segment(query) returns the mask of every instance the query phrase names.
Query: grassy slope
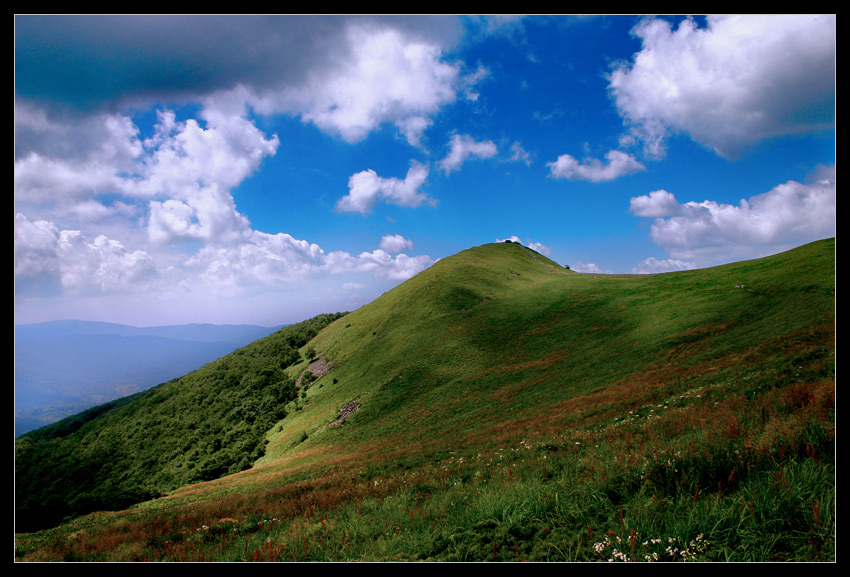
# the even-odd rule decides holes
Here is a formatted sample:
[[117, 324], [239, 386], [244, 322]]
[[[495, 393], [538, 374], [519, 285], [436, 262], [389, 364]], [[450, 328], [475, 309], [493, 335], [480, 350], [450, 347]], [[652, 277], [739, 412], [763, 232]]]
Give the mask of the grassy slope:
[[[319, 430], [323, 443], [369, 444], [393, 434], [397, 445], [432, 443], [443, 445], [447, 434], [488, 436], [493, 428], [523, 419], [523, 410], [537, 423], [560, 415], [559, 404], [637, 381], [645, 395], [654, 385], [642, 383], [646, 374], [659, 371], [690, 376], [721, 369], [758, 344], [832, 321], [833, 310], [831, 262], [827, 253], [821, 263], [805, 252], [699, 271], [651, 276], [581, 275], [561, 269], [541, 256], [516, 245], [486, 245], [445, 260], [322, 333], [313, 343], [320, 353], [340, 363], [332, 373], [340, 384], [315, 396], [315, 408], [303, 414], [305, 430], [333, 421], [333, 411], [347, 401], [363, 396], [363, 407], [342, 430]], [[273, 458], [282, 454], [274, 440], [268, 454]], [[286, 424], [288, 430], [298, 430], [299, 417]], [[290, 439], [284, 434], [279, 444], [285, 447]], [[315, 415], [324, 410], [324, 422]]]
[[[682, 549], [706, 559], [816, 559], [833, 557], [834, 241], [822, 241], [773, 257], [709, 269], [650, 276], [576, 274], [517, 244], [484, 245], [448, 258], [321, 332], [309, 345], [335, 365], [303, 394], [296, 409], [269, 432], [266, 455], [254, 469], [221, 480], [190, 487], [116, 517], [103, 514], [51, 532], [19, 538], [19, 553], [27, 558], [161, 559], [316, 559], [575, 560], [615, 558], [614, 548], [635, 558], [665, 554], [671, 538]], [[340, 427], [328, 428], [342, 406], [354, 400], [362, 407]], [[287, 369], [293, 377], [306, 368], [306, 362]]]

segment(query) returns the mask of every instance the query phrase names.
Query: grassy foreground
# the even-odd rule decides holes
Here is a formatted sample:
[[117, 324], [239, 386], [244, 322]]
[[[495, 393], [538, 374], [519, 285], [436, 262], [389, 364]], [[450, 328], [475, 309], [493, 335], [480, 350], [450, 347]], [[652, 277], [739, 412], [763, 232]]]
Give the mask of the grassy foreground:
[[[320, 332], [309, 344], [329, 372], [304, 381], [285, 418], [268, 430], [265, 454], [253, 468], [217, 480], [191, 485], [123, 511], [94, 513], [49, 530], [16, 535], [16, 559], [30, 561], [384, 561], [407, 560], [462, 561], [835, 561], [834, 240], [826, 240], [769, 258], [695, 271], [648, 276], [576, 274], [519, 245], [484, 245], [444, 260], [365, 307], [344, 316]], [[309, 367], [305, 360], [285, 370], [295, 379]], [[343, 406], [354, 411], [336, 427]]]

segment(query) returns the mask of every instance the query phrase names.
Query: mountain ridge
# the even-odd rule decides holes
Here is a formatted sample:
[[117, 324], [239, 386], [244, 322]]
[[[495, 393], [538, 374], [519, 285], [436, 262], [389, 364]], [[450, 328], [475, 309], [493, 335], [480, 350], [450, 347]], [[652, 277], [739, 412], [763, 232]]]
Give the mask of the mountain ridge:
[[[622, 321], [621, 304], [611, 307], [584, 285], [625, 282], [628, 278], [641, 284], [663, 284], [665, 279], [685, 279], [706, 274], [687, 271], [649, 277], [641, 275], [583, 275], [563, 268], [522, 245], [504, 246], [493, 244], [460, 252], [451, 259], [444, 259], [416, 277], [377, 299], [372, 305], [349, 314], [345, 324], [355, 325], [361, 316], [367, 319], [365, 330], [351, 339], [360, 343], [360, 359], [370, 358], [364, 368], [350, 377], [350, 381], [362, 381], [370, 371], [408, 381], [416, 381], [412, 376], [430, 372], [429, 359], [441, 358], [439, 370], [431, 372], [436, 381], [432, 388], [437, 388], [451, 366], [463, 358], [463, 351], [490, 351], [489, 359], [483, 361], [476, 377], [479, 383], [489, 377], [499, 381], [507, 368], [519, 378], [526, 373], [534, 373], [537, 365], [544, 366], [547, 371], [555, 370], [561, 349], [557, 331], [545, 324], [554, 325], [554, 305], [523, 311], [525, 294], [538, 294], [547, 286], [555, 298], [561, 298], [561, 278], [572, 278], [583, 302], [555, 302], [564, 310], [577, 310], [588, 316], [587, 332], [612, 335]], [[410, 376], [400, 374], [396, 355], [387, 355], [390, 367], [378, 365], [379, 346], [397, 347], [408, 339], [401, 335], [391, 338], [391, 329], [404, 317], [402, 331], [426, 335], [436, 316], [452, 320], [452, 334], [433, 334], [427, 344], [429, 348], [409, 363]], [[754, 295], [759, 286], [749, 286], [747, 269], [764, 258], [714, 268], [718, 271], [728, 271], [726, 286], [715, 280], [710, 287], [687, 289], [705, 293], [707, 299], [714, 298], [719, 291], [737, 295]], [[314, 346], [332, 359], [340, 361], [337, 372], [344, 368], [347, 359], [334, 348], [334, 340], [345, 339], [342, 328], [337, 326], [318, 335]], [[430, 292], [429, 285], [448, 275], [452, 277], [453, 283], [433, 288], [440, 293], [431, 297], [431, 305], [421, 310], [419, 318], [404, 318], [405, 311], [418, 296]], [[729, 324], [710, 320], [714, 315], [710, 310], [705, 312], [707, 322], [689, 329], [694, 336], [680, 337], [695, 343], [702, 338], [710, 338], [711, 330], [700, 328]], [[470, 313], [477, 305], [499, 310], [483, 327], [464, 327], [474, 319]], [[582, 352], [584, 360], [573, 364], [575, 368], [600, 364], [598, 355], [609, 355], [612, 360], [621, 355], [592, 348]], [[487, 254], [508, 249], [526, 258], [508, 263], [495, 259], [486, 260]], [[518, 337], [542, 341], [527, 352], [515, 346]], [[514, 328], [518, 324], [531, 327], [528, 335], [519, 335]], [[471, 267], [478, 268], [472, 284], [464, 274]], [[517, 294], [516, 300], [508, 301], [504, 293], [511, 291]], [[381, 318], [369, 318], [376, 307], [380, 307]], [[360, 410], [356, 418], [365, 419], [369, 411]], [[384, 408], [392, 411], [393, 402], [388, 401]], [[370, 331], [379, 339], [369, 341]], [[343, 383], [346, 379], [346, 374], [336, 377]], [[531, 277], [535, 269], [544, 273]], [[408, 359], [416, 357], [415, 352], [409, 352]], [[747, 314], [755, 315], [751, 305]], [[653, 318], [652, 323], [660, 323], [661, 319]], [[554, 338], [543, 338], [554, 333]]]
[[[800, 466], [831, 472], [834, 417], [834, 242], [831, 238], [771, 257], [700, 270], [660, 275], [591, 275], [576, 273], [521, 245], [487, 244], [448, 257], [360, 309], [335, 318], [299, 346], [300, 354], [280, 370], [287, 380], [302, 382], [288, 397], [285, 414], [264, 431], [264, 448], [242, 472], [216, 480], [215, 468], [206, 484], [185, 486], [140, 509], [177, 506], [194, 520], [227, 513], [252, 540], [251, 515], [278, 515], [306, 498], [339, 524], [350, 507], [321, 505], [323, 490], [337, 493], [344, 504], [373, 507], [398, 525], [413, 526], [379, 503], [396, 498], [416, 512], [424, 495], [444, 495], [455, 504], [483, 491], [494, 500], [520, 475], [542, 506], [559, 509], [551, 500], [571, 484], [580, 495], [569, 516], [553, 518], [542, 509], [513, 545], [532, 559], [548, 556], [541, 522], [579, 550], [589, 527], [623, 524], [624, 509], [646, 531], [644, 492], [657, 502], [676, 500], [678, 513], [652, 513], [668, 528], [693, 515], [694, 492], [717, 499], [716, 510], [735, 506], [778, 462], [789, 475]], [[512, 546], [498, 531], [509, 519], [466, 505], [455, 514], [473, 516], [461, 526], [453, 525], [435, 502], [431, 514], [443, 519], [417, 543], [362, 537], [357, 559], [389, 559], [374, 543], [397, 543], [412, 558], [454, 559], [465, 549], [483, 561]], [[701, 512], [731, 559], [751, 547]], [[214, 363], [231, 365], [265, 347], [274, 360], [273, 338], [267, 337]], [[672, 477], [655, 459], [673, 449], [691, 463]], [[807, 510], [827, 513], [831, 502], [823, 488], [808, 485]], [[534, 466], [508, 461], [492, 470], [507, 445], [535, 457]], [[789, 535], [775, 551], [784, 558], [801, 545]], [[307, 370], [319, 358], [328, 372], [303, 380]], [[766, 521], [748, 528], [761, 536], [779, 528]], [[811, 556], [830, 546], [828, 539], [804, 545]], [[518, 497], [502, 507], [530, 507], [529, 500]], [[185, 381], [181, 388], [207, 387], [198, 379]], [[265, 389], [235, 386], [234, 392]], [[303, 512], [285, 517], [295, 524]], [[810, 515], [806, 523], [828, 522]], [[320, 537], [308, 530], [303, 539]]]

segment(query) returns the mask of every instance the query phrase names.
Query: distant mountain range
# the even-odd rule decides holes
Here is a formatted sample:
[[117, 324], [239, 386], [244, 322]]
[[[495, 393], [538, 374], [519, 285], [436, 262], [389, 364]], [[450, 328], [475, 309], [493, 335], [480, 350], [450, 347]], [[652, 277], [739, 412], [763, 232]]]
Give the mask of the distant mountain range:
[[260, 338], [265, 337], [282, 328], [250, 325], [229, 325], [195, 324], [153, 327], [139, 327], [110, 323], [69, 320], [15, 326], [15, 436], [56, 421], [95, 405], [138, 392], [183, 375]]

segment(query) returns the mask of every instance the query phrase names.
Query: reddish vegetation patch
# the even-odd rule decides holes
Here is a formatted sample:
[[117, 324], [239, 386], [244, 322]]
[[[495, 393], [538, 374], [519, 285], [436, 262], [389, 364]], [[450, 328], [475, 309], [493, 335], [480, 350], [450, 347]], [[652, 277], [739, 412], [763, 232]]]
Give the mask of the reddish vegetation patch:
[[730, 326], [730, 323], [723, 323], [721, 324], [705, 324], [682, 331], [669, 337], [669, 340], [679, 340], [685, 338], [704, 335], [721, 332]]
[[[494, 424], [482, 432], [472, 433], [474, 437], [510, 438], [529, 430], [544, 435], [562, 430], [566, 422], [575, 427], [585, 427], [617, 417], [640, 404], [650, 404], [681, 391], [681, 384], [690, 381], [697, 387], [708, 383], [700, 378], [712, 373], [744, 365], [767, 363], [780, 350], [783, 356], [797, 354], [804, 357], [807, 351], [834, 345], [834, 324], [817, 328], [793, 333], [766, 343], [759, 347], [712, 359], [693, 365], [678, 363], [669, 363], [648, 367], [600, 390], [555, 403], [547, 410]], [[775, 400], [777, 406], [796, 407], [802, 417], [815, 411], [824, 413], [834, 407], [834, 381], [828, 380], [793, 384], [772, 395], [782, 397]], [[706, 406], [698, 404], [667, 421], [665, 426], [672, 427], [670, 435], [708, 419], [714, 419], [732, 432], [736, 426], [728, 415], [720, 417], [723, 407], [716, 407], [709, 418]], [[537, 366], [545, 369], [553, 366], [558, 358], [566, 355], [557, 351], [534, 362], [507, 366], [513, 370]], [[518, 391], [541, 379], [532, 379], [508, 390], [499, 391], [494, 398], [509, 403]], [[682, 332], [680, 336], [708, 334], [714, 331], [721, 331], [729, 325], [705, 325]], [[807, 369], [816, 370], [835, 358], [814, 359]], [[504, 371], [506, 367], [498, 367], [487, 372]], [[543, 374], [542, 379], [552, 376]], [[739, 408], [727, 407], [730, 411]]]
[[495, 374], [502, 374], [532, 369], [549, 370], [569, 357], [569, 352], [565, 349], [557, 349], [538, 358], [529, 361], [510, 363], [506, 363], [487, 369], [475, 377], [478, 378]]

